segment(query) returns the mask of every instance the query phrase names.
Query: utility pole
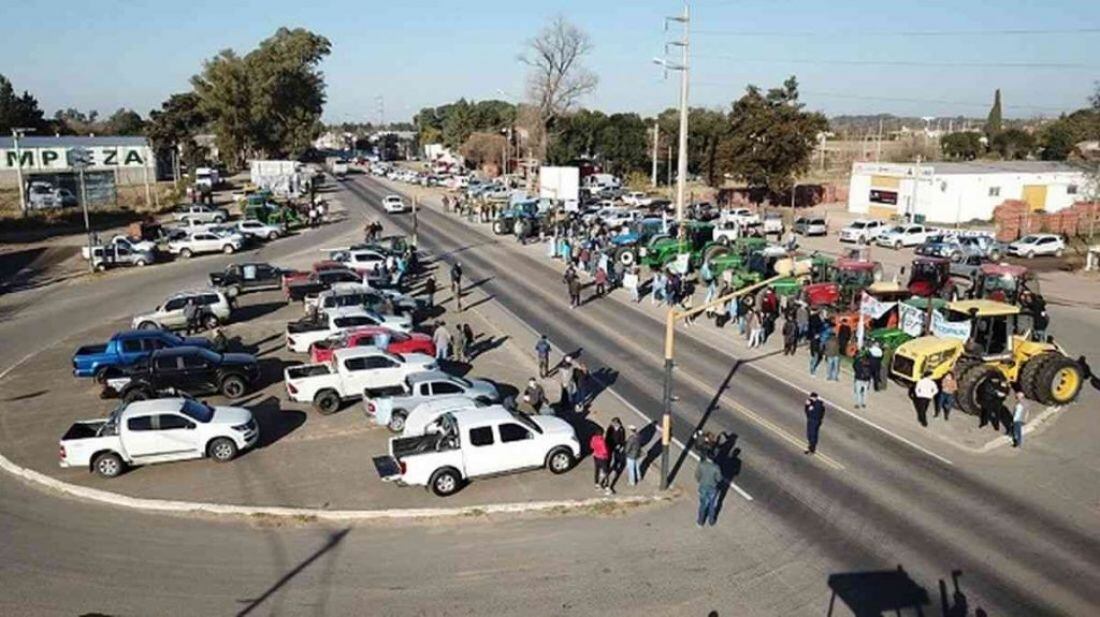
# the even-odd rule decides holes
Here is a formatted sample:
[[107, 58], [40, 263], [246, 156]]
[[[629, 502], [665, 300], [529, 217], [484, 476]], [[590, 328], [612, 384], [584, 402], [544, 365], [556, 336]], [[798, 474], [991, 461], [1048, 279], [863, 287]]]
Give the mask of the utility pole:
[[656, 188], [657, 184], [658, 166], [657, 162], [659, 142], [659, 125], [655, 119], [653, 127], [653, 138], [652, 161], [651, 183], [651, 187]]
[[880, 116], [878, 131], [876, 147], [876, 163], [881, 162], [882, 140], [883, 121]]
[[[69, 159], [69, 166], [78, 169], [79, 173], [80, 195], [80, 202], [82, 207], [87, 237], [87, 244], [89, 252], [89, 266], [91, 271], [95, 272], [94, 249], [94, 243], [90, 225], [85, 177], [85, 170], [91, 163], [91, 152], [86, 148], [79, 147], [70, 149], [68, 153]], [[105, 247], [103, 257], [104, 261], [108, 258]]]
[[670, 144], [668, 147], [668, 153], [666, 161], [667, 175], [667, 184], [670, 188], [672, 185], [672, 155], [673, 149]]
[[418, 249], [418, 206], [419, 198], [414, 195], [412, 209], [412, 221], [413, 225], [412, 232], [412, 241], [414, 250]]
[[17, 177], [19, 187], [20, 207], [22, 215], [26, 216], [28, 210], [22, 168], [22, 159], [19, 142], [20, 138], [24, 137], [27, 132], [33, 132], [33, 129], [12, 127], [11, 131], [13, 140], [13, 148], [15, 156]]

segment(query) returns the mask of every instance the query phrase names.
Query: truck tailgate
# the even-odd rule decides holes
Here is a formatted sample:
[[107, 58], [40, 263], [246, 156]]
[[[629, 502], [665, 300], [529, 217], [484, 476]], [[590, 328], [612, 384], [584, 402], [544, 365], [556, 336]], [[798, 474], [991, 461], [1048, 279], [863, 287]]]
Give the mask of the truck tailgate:
[[390, 481], [395, 480], [400, 477], [401, 473], [400, 465], [395, 457], [388, 455], [381, 455], [373, 458], [374, 465], [379, 476], [383, 481]]

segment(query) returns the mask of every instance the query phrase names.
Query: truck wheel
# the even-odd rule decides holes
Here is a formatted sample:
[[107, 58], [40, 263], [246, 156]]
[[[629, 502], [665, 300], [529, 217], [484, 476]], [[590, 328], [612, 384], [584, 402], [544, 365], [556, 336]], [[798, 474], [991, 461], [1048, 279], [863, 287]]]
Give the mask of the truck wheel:
[[1083, 382], [1083, 377], [1081, 369], [1075, 361], [1065, 356], [1057, 355], [1044, 362], [1039, 370], [1036, 395], [1036, 399], [1040, 402], [1047, 405], [1063, 405], [1073, 402], [1076, 398]]
[[233, 246], [234, 245], [228, 244], [223, 247], [223, 253], [228, 254], [232, 254], [235, 250]]
[[187, 248], [182, 248], [179, 253], [180, 257], [184, 259], [190, 259], [193, 255], [192, 251]]
[[1021, 389], [1026, 397], [1032, 400], [1038, 401], [1042, 400], [1041, 393], [1042, 389], [1040, 383], [1040, 372], [1046, 363], [1057, 357], [1057, 353], [1047, 352], [1031, 357], [1024, 365], [1021, 370], [1018, 382]]
[[436, 496], [445, 497], [452, 495], [460, 489], [462, 484], [462, 480], [457, 470], [450, 468], [443, 468], [433, 473], [429, 482], [430, 489]]
[[104, 478], [114, 478], [121, 474], [124, 469], [124, 464], [121, 458], [116, 454], [111, 452], [98, 455], [94, 460], [92, 464], [93, 468], [98, 475]]
[[223, 395], [228, 398], [235, 399], [244, 395], [247, 391], [247, 385], [244, 379], [237, 375], [230, 375], [222, 381], [220, 389]]
[[110, 374], [110, 368], [105, 366], [101, 366], [95, 370], [93, 378], [96, 383], [101, 385], [105, 384]]
[[394, 433], [401, 433], [405, 428], [407, 417], [407, 411], [403, 409], [396, 409], [391, 413], [391, 417], [387, 427]]
[[314, 408], [322, 415], [330, 415], [338, 411], [340, 404], [340, 399], [337, 393], [332, 390], [323, 390], [316, 395], [313, 401]]
[[560, 447], [552, 451], [548, 456], [546, 465], [550, 472], [556, 475], [564, 474], [571, 469], [575, 463], [573, 455], [569, 449]]
[[204, 324], [207, 329], [213, 329], [218, 327], [220, 323], [218, 318], [214, 315], [210, 315], [205, 319]]
[[895, 241], [895, 242], [893, 246], [894, 250], [899, 250], [902, 248], [903, 244], [901, 240]]
[[221, 215], [217, 215], [213, 218], [213, 222], [216, 224], [221, 224], [225, 222], [225, 218]]
[[158, 329], [158, 325], [152, 321], [144, 321], [139, 324], [138, 328], [142, 330], [153, 330]]
[[982, 364], [974, 364], [963, 371], [958, 380], [958, 389], [957, 396], [960, 409], [970, 415], [979, 415], [981, 408], [978, 393], [980, 386], [991, 377], [998, 370], [994, 367]]
[[100, 263], [95, 266], [95, 271], [99, 272], [103, 272], [107, 270], [107, 267], [105, 263]]
[[237, 456], [238, 448], [233, 440], [225, 437], [219, 437], [210, 442], [207, 449], [208, 456], [217, 462], [222, 463], [230, 461]]
[[238, 285], [232, 285], [225, 289], [226, 296], [231, 299], [235, 298], [240, 295], [241, 290]]

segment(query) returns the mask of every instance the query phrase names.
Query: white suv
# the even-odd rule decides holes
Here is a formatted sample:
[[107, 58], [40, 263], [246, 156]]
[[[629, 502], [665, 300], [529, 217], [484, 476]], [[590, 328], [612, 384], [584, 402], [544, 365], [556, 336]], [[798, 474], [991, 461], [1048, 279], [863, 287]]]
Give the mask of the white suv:
[[388, 213], [402, 213], [406, 211], [407, 207], [401, 197], [396, 195], [388, 195], [383, 200], [383, 208]]
[[840, 230], [839, 239], [842, 242], [853, 242], [864, 244], [871, 242], [882, 232], [888, 228], [887, 224], [883, 221], [864, 219], [859, 219]]
[[223, 292], [209, 289], [183, 292], [171, 295], [166, 301], [151, 312], [137, 315], [133, 318], [131, 327], [135, 329], [184, 329], [187, 325], [184, 310], [189, 301], [194, 301], [203, 313], [202, 325], [211, 329], [229, 320], [232, 309], [229, 299]]
[[191, 234], [185, 238], [168, 242], [168, 249], [170, 253], [186, 259], [196, 254], [220, 252], [230, 254], [243, 249], [243, 237], [236, 233], [220, 233], [213, 231], [202, 231]]
[[891, 247], [896, 250], [903, 247], [916, 246], [923, 243], [934, 233], [923, 225], [917, 224], [904, 224], [902, 225], [897, 225], [882, 232], [876, 238], [876, 243], [880, 246]]

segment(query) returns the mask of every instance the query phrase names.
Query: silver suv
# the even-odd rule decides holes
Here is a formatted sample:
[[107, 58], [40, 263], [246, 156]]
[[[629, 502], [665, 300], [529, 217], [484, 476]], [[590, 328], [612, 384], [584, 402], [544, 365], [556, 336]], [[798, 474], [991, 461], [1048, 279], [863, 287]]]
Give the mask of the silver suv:
[[208, 328], [213, 328], [228, 321], [232, 311], [231, 303], [224, 292], [208, 289], [176, 293], [172, 295], [152, 312], [135, 316], [132, 321], [132, 329], [183, 329], [188, 325], [183, 311], [189, 301], [194, 301], [203, 313], [202, 325]]

